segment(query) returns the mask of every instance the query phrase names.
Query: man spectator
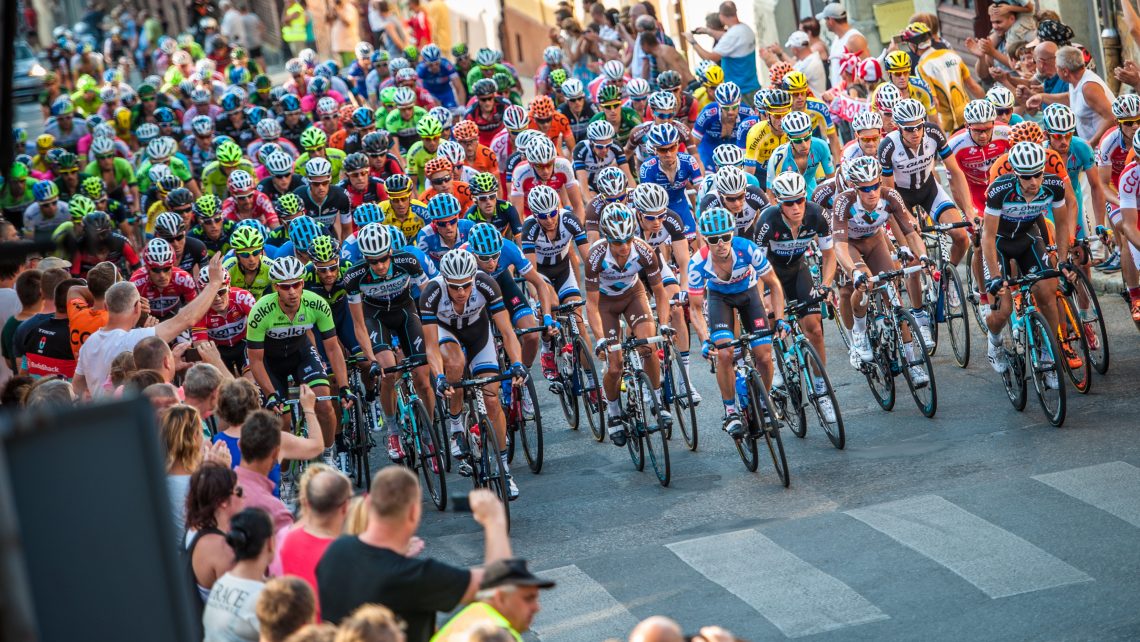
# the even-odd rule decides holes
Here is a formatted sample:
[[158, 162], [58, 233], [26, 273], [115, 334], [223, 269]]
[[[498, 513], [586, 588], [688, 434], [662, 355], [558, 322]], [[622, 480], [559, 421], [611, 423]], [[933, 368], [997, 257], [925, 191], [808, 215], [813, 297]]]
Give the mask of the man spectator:
[[241, 12], [236, 5], [228, 0], [224, 0], [218, 5], [223, 14], [220, 26], [220, 31], [226, 42], [231, 46], [245, 46], [245, 26], [243, 21]]
[[630, 634], [629, 642], [681, 642], [687, 640], [694, 642], [733, 642], [737, 638], [719, 626], [706, 626], [701, 628], [698, 634], [691, 637], [685, 636], [677, 622], [664, 616], [652, 616], [640, 622]]
[[265, 70], [266, 66], [263, 54], [263, 45], [266, 29], [265, 25], [260, 16], [250, 10], [248, 3], [243, 2], [240, 7], [242, 26], [247, 42], [242, 43], [249, 55], [257, 64], [258, 69]]
[[289, 531], [281, 545], [279, 554], [283, 574], [299, 577], [311, 586], [313, 591], [317, 590], [317, 565], [327, 548], [343, 531], [353, 493], [350, 480], [342, 473], [333, 469], [317, 471], [300, 490], [307, 508], [304, 523]]
[[409, 0], [408, 5], [409, 16], [407, 23], [417, 47], [420, 48], [432, 42], [432, 32], [428, 17], [421, 5], [420, 0]]
[[315, 592], [304, 580], [297, 577], [277, 577], [267, 581], [258, 598], [255, 610], [259, 625], [260, 642], [283, 642], [294, 633], [315, 619]]
[[481, 624], [490, 623], [508, 629], [517, 639], [530, 628], [531, 622], [540, 609], [539, 602], [539, 589], [552, 588], [556, 583], [535, 576], [529, 571], [525, 559], [510, 558], [493, 562], [485, 568], [483, 581], [473, 603], [464, 608], [445, 624], [431, 642], [461, 642], [468, 630]]
[[67, 321], [66, 306], [67, 291], [73, 285], [81, 285], [82, 281], [71, 278], [67, 271], [61, 268], [52, 268], [44, 271], [41, 283], [41, 290], [44, 302], [42, 311], [19, 325], [13, 338], [14, 356], [20, 372], [37, 377], [56, 375], [71, 378], [74, 374], [76, 363], [70, 344], [70, 332]]
[[20, 364], [15, 360], [14, 339], [16, 331], [23, 322], [40, 313], [43, 308], [42, 271], [35, 269], [28, 269], [17, 277], [14, 288], [21, 304], [21, 309], [12, 317], [6, 321], [0, 334], [0, 343], [2, 343], [2, 353], [10, 371], [14, 373], [19, 372]]
[[1056, 55], [1056, 67], [1058, 75], [1068, 86], [1067, 92], [1051, 94], [1040, 93], [1032, 95], [1026, 102], [1026, 106], [1031, 109], [1039, 109], [1048, 104], [1057, 103], [1067, 104], [1077, 117], [1077, 135], [1087, 141], [1099, 141], [1106, 131], [1115, 124], [1115, 118], [1110, 107], [1115, 97], [1105, 81], [1094, 72], [1086, 68], [1082, 52], [1072, 45], [1059, 48]]
[[656, 32], [642, 31], [638, 37], [638, 45], [635, 49], [643, 52], [649, 57], [645, 62], [644, 68], [647, 73], [654, 71], [657, 73], [651, 76], [640, 76], [655, 83], [656, 74], [670, 70], [676, 71], [681, 77], [684, 86], [693, 81], [693, 76], [685, 60], [675, 48], [660, 41]]
[[[5, 257], [0, 259], [0, 327], [6, 324], [8, 320], [20, 313], [22, 305], [14, 286], [18, 276], [24, 269], [24, 264], [19, 257]], [[13, 373], [5, 360], [0, 360], [0, 389], [6, 383]], [[0, 222], [0, 233], [10, 228], [14, 231], [14, 226], [9, 222], [4, 220]]]
[[[152, 370], [159, 373], [165, 383], [172, 383], [177, 372], [178, 359], [167, 343], [157, 337], [148, 337], [139, 342], [132, 350], [136, 367], [141, 370]], [[178, 352], [183, 354], [190, 344], [182, 343], [176, 345]]]
[[[695, 29], [686, 37], [701, 58], [713, 61], [724, 69], [724, 81], [732, 81], [740, 87], [743, 103], [750, 105], [755, 92], [760, 89], [756, 57], [756, 39], [754, 31], [738, 19], [736, 4], [731, 0], [727, 0], [719, 5], [718, 15], [725, 28], [724, 32], [705, 28]], [[696, 42], [694, 34], [700, 34], [712, 36], [716, 42], [711, 51], [706, 49]]]
[[832, 87], [837, 87], [841, 85], [840, 65], [835, 63], [841, 60], [845, 53], [853, 53], [861, 59], [869, 57], [868, 44], [864, 34], [849, 25], [847, 11], [840, 3], [827, 4], [820, 13], [816, 14], [815, 18], [820, 22], [835, 36], [830, 48], [829, 60], [833, 62], [830, 67], [830, 79]]
[[292, 56], [298, 56], [301, 50], [306, 47], [309, 24], [309, 16], [304, 4], [301, 0], [289, 0], [284, 10], [282, 21], [282, 38]]
[[[142, 395], [148, 400], [156, 413], [156, 417], [161, 416], [162, 411], [166, 409], [179, 404], [180, 400], [178, 390], [173, 384], [167, 383], [155, 383], [145, 387], [142, 391]], [[140, 371], [141, 372], [154, 372], [148, 370]]]
[[[630, 14], [632, 19], [635, 31], [635, 37], [639, 43], [643, 42], [643, 34], [649, 34], [652, 38], [650, 45], [650, 38], [645, 38], [646, 45], [631, 47], [627, 53], [627, 63], [632, 77], [650, 80], [654, 79], [659, 71], [652, 50], [659, 41], [656, 21], [651, 17], [645, 14], [643, 8], [640, 15], [634, 18], [632, 8]], [[642, 5], [634, 5], [635, 9]]]
[[[119, 282], [109, 288], [105, 297], [108, 314], [107, 325], [89, 337], [80, 350], [74, 381], [76, 394], [82, 399], [88, 396], [100, 397], [109, 393], [105, 385], [109, 376], [112, 362], [120, 353], [133, 350], [134, 346], [147, 337], [155, 336], [168, 343], [201, 319], [210, 307], [217, 292], [223, 284], [221, 263], [222, 253], [218, 252], [211, 258], [208, 269], [208, 282], [196, 298], [181, 308], [175, 316], [160, 323], [143, 314], [143, 301], [138, 291], [130, 281]], [[142, 319], [145, 327], [136, 327]]]
[[998, 71], [998, 75], [1015, 72], [1015, 62], [1010, 55], [1018, 46], [1027, 42], [1036, 24], [1027, 30], [1025, 22], [1019, 22], [1018, 13], [1010, 9], [1009, 2], [999, 4], [991, 4], [988, 10], [992, 31], [990, 35], [984, 38], [967, 38], [965, 42], [967, 49], [978, 58], [975, 67], [976, 74], [984, 80], [991, 80], [995, 77], [992, 72], [995, 67]]
[[[365, 531], [358, 536], [343, 536], [331, 544], [317, 566], [318, 593], [324, 619], [337, 624], [363, 603], [385, 604], [407, 623], [407, 642], [427, 642], [434, 632], [436, 613], [449, 611], [472, 600], [484, 577], [483, 568], [457, 568], [432, 559], [420, 559], [404, 557], [420, 524], [422, 512], [421, 491], [416, 475], [402, 466], [382, 468], [374, 477], [368, 500], [368, 519]], [[484, 565], [512, 556], [503, 507], [497, 497], [485, 489], [478, 489], [468, 495], [473, 517], [483, 527], [485, 540]]]
[[67, 296], [67, 312], [71, 334], [71, 346], [77, 359], [81, 346], [90, 335], [106, 325], [108, 318], [105, 300], [106, 291], [118, 280], [118, 270], [112, 262], [101, 262], [87, 272], [87, 285], [73, 286]]
[[264, 509], [273, 519], [275, 532], [293, 523], [292, 514], [281, 500], [273, 495], [275, 484], [269, 477], [269, 473], [280, 460], [281, 434], [281, 421], [274, 412], [259, 410], [250, 414], [242, 426], [239, 442], [241, 460], [236, 469], [239, 484], [244, 488], [244, 504], [246, 508], [254, 507]]
[[[220, 388], [225, 381], [230, 378], [226, 372], [209, 363], [197, 363], [189, 368], [184, 378], [183, 389], [186, 404], [197, 409], [202, 420], [204, 429], [207, 424], [213, 424], [212, 417], [218, 402]], [[212, 434], [213, 430], [205, 433]]]
[[819, 97], [826, 91], [828, 79], [823, 59], [812, 49], [810, 37], [804, 31], [794, 31], [789, 37], [783, 47], [788, 51], [781, 50], [777, 44], [771, 45], [761, 52], [761, 56], [769, 67], [779, 59], [790, 64], [794, 69], [804, 74], [807, 79], [809, 88], [814, 96]]

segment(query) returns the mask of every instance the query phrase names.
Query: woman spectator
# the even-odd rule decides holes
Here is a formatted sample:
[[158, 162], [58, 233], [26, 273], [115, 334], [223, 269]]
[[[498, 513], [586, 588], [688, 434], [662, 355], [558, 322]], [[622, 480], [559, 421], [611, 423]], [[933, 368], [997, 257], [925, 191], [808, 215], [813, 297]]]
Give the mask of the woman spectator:
[[113, 359], [110, 374], [110, 380], [113, 388], [117, 389], [126, 384], [130, 376], [136, 372], [137, 368], [134, 361], [134, 356], [132, 351], [125, 351]]
[[199, 412], [189, 405], [176, 405], [163, 411], [160, 415], [160, 429], [165, 449], [165, 461], [168, 491], [179, 541], [185, 529], [185, 508], [192, 474], [199, 468], [205, 458], [228, 467], [230, 460], [229, 452], [224, 444], [217, 444], [212, 448], [205, 448]]
[[185, 542], [190, 560], [190, 565], [199, 598], [198, 606], [203, 607], [216, 581], [234, 566], [234, 552], [227, 541], [226, 532], [231, 528], [231, 519], [244, 508], [242, 498], [243, 490], [237, 483], [237, 474], [228, 467], [211, 463], [202, 466], [192, 474], [186, 501], [186, 529]]
[[590, 68], [592, 62], [596, 60], [593, 44], [583, 31], [581, 27], [574, 18], [567, 18], [561, 22], [562, 35], [561, 40], [565, 55], [566, 64], [571, 76], [580, 79], [584, 85], [594, 79], [595, 74]]
[[402, 642], [406, 639], [404, 633], [393, 612], [388, 608], [378, 604], [365, 604], [356, 609], [353, 613], [342, 622], [335, 638], [336, 642]]
[[826, 68], [830, 64], [829, 59], [829, 48], [826, 42], [820, 38], [821, 28], [819, 21], [813, 16], [809, 16], [800, 20], [799, 29], [808, 35], [811, 50], [818, 53]]
[[233, 517], [229, 531], [225, 536], [225, 542], [233, 550], [234, 566], [216, 581], [206, 604], [202, 619], [206, 640], [217, 640], [249, 642], [258, 642], [260, 635], [256, 607], [259, 595], [265, 587], [266, 570], [274, 552], [273, 523], [266, 511], [249, 507]]

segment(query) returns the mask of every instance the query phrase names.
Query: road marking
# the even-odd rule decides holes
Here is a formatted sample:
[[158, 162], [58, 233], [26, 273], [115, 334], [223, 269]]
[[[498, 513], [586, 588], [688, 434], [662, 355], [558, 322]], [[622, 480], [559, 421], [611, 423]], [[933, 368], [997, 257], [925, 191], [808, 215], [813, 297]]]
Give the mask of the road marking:
[[666, 546], [683, 561], [710, 580], [724, 588], [754, 608], [789, 637], [800, 637], [889, 618], [884, 613], [843, 582], [819, 570], [755, 530], [742, 530], [670, 544]]
[[1090, 576], [1019, 537], [961, 508], [938, 495], [923, 495], [846, 512], [849, 515], [949, 569], [993, 598], [1005, 597], [1069, 584], [1092, 581]]
[[1033, 478], [1079, 500], [1085, 502], [1135, 526], [1140, 527], [1140, 469], [1125, 462], [1118, 461], [1035, 476]]
[[542, 593], [542, 608], [532, 624], [532, 628], [543, 640], [601, 640], [609, 638], [625, 638], [638, 621], [629, 611], [600, 584], [573, 564], [538, 573], [542, 578], [556, 581], [556, 587]]

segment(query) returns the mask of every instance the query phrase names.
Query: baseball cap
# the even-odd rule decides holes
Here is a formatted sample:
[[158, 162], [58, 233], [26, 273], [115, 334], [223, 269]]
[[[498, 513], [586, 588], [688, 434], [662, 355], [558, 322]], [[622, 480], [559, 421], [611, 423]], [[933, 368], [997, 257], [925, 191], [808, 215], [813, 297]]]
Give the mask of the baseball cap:
[[810, 45], [810, 40], [807, 34], [802, 31], [793, 31], [790, 35], [784, 46], [787, 48], [796, 47], [806, 47]]
[[822, 11], [816, 14], [816, 19], [822, 21], [829, 18], [836, 19], [847, 19], [847, 11], [840, 3], [833, 3], [825, 6]]
[[37, 268], [44, 271], [55, 268], [70, 269], [72, 265], [70, 261], [54, 256], [48, 256], [40, 261]]
[[540, 578], [534, 575], [528, 570], [526, 560], [519, 558], [508, 558], [492, 562], [485, 567], [483, 579], [480, 586], [480, 590], [496, 588], [503, 586], [531, 586], [543, 589], [555, 587], [555, 581]]

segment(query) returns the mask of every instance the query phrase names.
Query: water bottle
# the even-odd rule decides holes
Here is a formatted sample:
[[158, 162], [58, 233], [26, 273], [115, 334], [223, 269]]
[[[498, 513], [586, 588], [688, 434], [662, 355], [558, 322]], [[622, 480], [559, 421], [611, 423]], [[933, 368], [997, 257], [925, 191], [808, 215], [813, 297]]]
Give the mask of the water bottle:
[[736, 373], [735, 383], [736, 393], [738, 399], [741, 407], [747, 407], [749, 404], [747, 382], [742, 371], [737, 370]]
[[509, 408], [511, 401], [512, 379], [503, 380], [501, 387], [501, 392], [502, 408]]
[[941, 274], [940, 272], [934, 272], [933, 278], [937, 291], [937, 299], [935, 307], [935, 318], [936, 322], [941, 323], [945, 322], [945, 302], [946, 292], [945, 288], [941, 286], [940, 280]]

